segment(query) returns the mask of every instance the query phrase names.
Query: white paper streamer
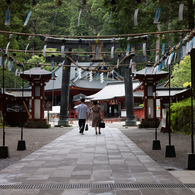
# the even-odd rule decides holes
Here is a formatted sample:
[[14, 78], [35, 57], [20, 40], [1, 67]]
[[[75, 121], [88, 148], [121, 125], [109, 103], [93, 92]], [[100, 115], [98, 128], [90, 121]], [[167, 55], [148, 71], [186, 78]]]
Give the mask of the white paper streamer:
[[168, 61], [169, 59], [169, 55], [165, 61], [165, 68], [167, 68]]
[[19, 73], [19, 77], [22, 72], [22, 69], [20, 69]]
[[190, 40], [187, 44], [188, 52], [189, 54], [191, 50], [190, 43], [191, 45], [191, 41]]
[[111, 49], [111, 58], [114, 58], [114, 46], [112, 46]]
[[183, 20], [183, 12], [184, 4], [180, 4], [179, 8], [178, 19], [179, 21]]
[[6, 68], [7, 58], [4, 62], [4, 68]]
[[96, 59], [99, 59], [99, 47], [96, 47]]
[[10, 43], [9, 41], [6, 47], [6, 53], [5, 51], [6, 55], [8, 52], [8, 48]]
[[10, 67], [9, 71], [11, 71], [13, 66], [13, 62], [10, 63]]
[[18, 74], [18, 67], [15, 72], [15, 76], [19, 75]]
[[93, 79], [92, 71], [90, 71], [89, 78], [90, 83]]
[[43, 53], [43, 57], [45, 57], [45, 56], [47, 45], [44, 45]]
[[25, 56], [29, 45], [29, 43], [28, 43], [25, 49]]
[[183, 54], [182, 59], [186, 56], [186, 48], [187, 47], [183, 46], [182, 47]]
[[137, 26], [138, 24], [137, 18], [139, 9], [136, 9], [134, 15], [134, 25]]
[[170, 65], [174, 54], [174, 51], [173, 53], [171, 53], [170, 57], [169, 55], [168, 65]]
[[76, 66], [75, 70], [77, 70], [78, 64], [78, 59], [76, 62]]
[[8, 61], [8, 70], [10, 70], [10, 61]]
[[158, 57], [157, 55], [155, 58], [155, 65], [157, 63]]
[[78, 78], [81, 79], [81, 68], [79, 68], [78, 71]]
[[104, 81], [104, 74], [103, 71], [100, 75], [100, 78], [102, 84]]
[[0, 65], [2, 68], [2, 57], [0, 57]]
[[79, 11], [78, 22], [78, 27], [80, 24], [80, 18], [82, 10]]
[[195, 37], [193, 40], [193, 47], [192, 47], [194, 50], [195, 46]]
[[143, 43], [143, 55], [146, 56], [147, 55], [146, 52], [146, 43]]
[[117, 69], [119, 66], [119, 59], [117, 59]]
[[134, 75], [135, 77], [136, 75], [136, 70], [135, 68]]
[[129, 69], [130, 68], [132, 67], [132, 59], [130, 59]]
[[174, 64], [176, 61], [177, 57], [177, 53], [175, 53], [174, 60]]
[[64, 57], [65, 57], [65, 52], [64, 54], [65, 46], [63, 44], [61, 47], [61, 56]]

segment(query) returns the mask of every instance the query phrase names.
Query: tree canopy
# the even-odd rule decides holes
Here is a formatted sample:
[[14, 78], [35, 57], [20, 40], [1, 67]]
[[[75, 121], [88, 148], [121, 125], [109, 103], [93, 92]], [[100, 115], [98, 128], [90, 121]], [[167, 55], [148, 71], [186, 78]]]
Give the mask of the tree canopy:
[[[116, 5], [110, 5], [110, 1], [106, 0], [87, 0], [85, 5], [81, 5], [81, 2], [77, 0], [62, 0], [61, 6], [57, 5], [55, 0], [44, 0], [40, 1], [36, 0], [36, 5], [30, 4], [34, 1], [20, 0], [12, 2], [8, 9], [11, 10], [11, 21], [10, 25], [5, 25], [5, 13], [8, 8], [5, 0], [0, 0], [1, 5], [0, 10], [0, 28], [1, 30], [17, 32], [52, 35], [54, 34], [59, 35], [100, 35], [125, 34], [147, 32], [155, 32], [159, 30], [164, 31], [169, 30], [190, 29], [194, 28], [194, 13], [195, 1], [191, 0], [186, 0], [182, 1], [174, 0], [170, 1], [166, 0], [142, 0], [141, 3], [134, 3], [137, 1], [121, 0], [115, 0]], [[14, 35], [9, 47], [11, 49], [17, 49], [24, 50], [29, 42], [28, 37], [23, 35]], [[42, 50], [45, 43], [38, 37], [32, 37], [29, 47], [30, 50]], [[167, 35], [165, 41], [167, 47], [173, 45], [179, 41], [180, 41], [180, 33], [176, 33]], [[161, 36], [151, 35], [147, 37], [147, 49], [155, 49], [156, 45], [156, 40], [160, 39], [160, 43], [162, 44]], [[135, 39], [131, 39], [130, 42], [131, 46], [138, 50], [142, 50], [143, 37]], [[9, 41], [9, 34], [0, 33], [0, 47], [5, 49], [7, 44]], [[160, 19], [159, 20], [160, 29], [157, 29], [157, 24], [153, 24], [156, 8], [161, 7]], [[28, 60], [28, 62], [36, 63], [36, 60], [45, 63], [45, 58], [40, 58], [36, 55], [32, 54]], [[178, 21], [178, 14], [179, 6], [182, 2], [184, 5], [183, 21]], [[27, 61], [24, 53], [17, 53], [16, 60], [23, 62]], [[154, 62], [156, 54], [156, 51], [146, 52], [149, 57], [150, 61]], [[134, 13], [136, 9], [139, 9], [138, 14], [138, 25], [134, 26]], [[27, 26], [23, 26], [28, 13], [32, 8], [32, 13]], [[126, 49], [127, 39], [120, 43], [122, 49]], [[80, 24], [78, 27], [78, 17], [81, 10], [80, 20]], [[3, 79], [0, 76], [0, 87]], [[141, 52], [136, 55], [143, 55]], [[13, 51], [8, 53], [12, 55]], [[10, 77], [7, 75], [6, 79]], [[14, 83], [12, 82], [6, 82], [7, 83]]]

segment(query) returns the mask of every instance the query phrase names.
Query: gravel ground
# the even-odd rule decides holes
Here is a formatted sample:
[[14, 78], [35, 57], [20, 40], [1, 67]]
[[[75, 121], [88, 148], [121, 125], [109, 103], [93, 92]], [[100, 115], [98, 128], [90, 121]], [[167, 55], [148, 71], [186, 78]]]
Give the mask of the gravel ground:
[[[18, 140], [21, 140], [21, 128], [15, 127], [11, 127], [13, 128], [5, 128], [5, 145], [8, 146], [9, 156], [11, 158], [4, 159], [0, 159], [0, 170], [1, 170], [10, 165], [16, 162], [35, 151], [54, 140], [60, 136], [64, 134], [73, 129], [72, 127], [64, 128], [59, 128], [61, 127], [56, 128], [44, 129], [28, 129], [24, 128], [23, 130], [24, 134], [23, 136], [23, 140], [25, 140], [26, 146], [26, 150], [22, 151], [17, 151]], [[1, 135], [0, 133], [0, 144], [2, 147], [3, 143], [3, 137], [2, 139], [3, 131]], [[0, 129], [0, 130], [4, 131], [1, 129]]]
[[166, 169], [169, 170], [182, 170], [186, 169], [187, 165], [187, 159], [188, 153], [191, 153], [191, 136], [189, 135], [185, 135], [178, 133], [174, 132], [170, 134], [171, 138], [171, 145], [173, 145], [175, 149], [176, 157], [165, 157], [166, 146], [169, 145], [169, 135], [168, 133], [164, 133], [157, 131], [157, 138], [160, 142], [161, 148], [161, 150], [152, 150], [152, 145], [155, 138], [155, 129], [144, 129], [132, 128], [128, 128], [126, 129], [120, 130], [135, 143], [140, 148], [154, 160], [157, 162]]
[[[191, 152], [191, 136], [177, 133], [171, 133], [171, 144], [175, 146], [176, 157], [171, 158], [169, 157], [165, 157], [165, 151], [166, 147], [169, 143], [169, 138], [168, 133], [160, 133], [158, 130], [158, 140], [160, 140], [161, 146], [161, 150], [152, 150], [152, 144], [155, 137], [155, 129], [139, 129], [135, 127], [123, 127], [123, 123], [115, 123], [111, 124], [105, 124], [111, 128], [117, 128], [119, 129], [147, 154], [153, 159], [166, 169], [169, 170], [182, 170], [186, 169], [187, 158], [187, 154]], [[0, 170], [1, 170], [10, 165], [16, 162], [35, 151], [45, 145], [49, 143], [55, 139], [71, 130], [77, 126], [77, 121], [74, 121], [74, 127], [62, 128], [59, 127], [47, 129], [24, 129], [24, 138], [26, 145], [26, 150], [22, 151], [17, 151], [17, 147], [18, 141], [21, 137], [21, 128], [6, 128], [5, 130], [6, 134], [5, 139], [5, 144], [8, 146], [10, 158], [4, 159], [0, 159]], [[3, 143], [2, 136], [0, 133], [0, 145], [4, 144]]]

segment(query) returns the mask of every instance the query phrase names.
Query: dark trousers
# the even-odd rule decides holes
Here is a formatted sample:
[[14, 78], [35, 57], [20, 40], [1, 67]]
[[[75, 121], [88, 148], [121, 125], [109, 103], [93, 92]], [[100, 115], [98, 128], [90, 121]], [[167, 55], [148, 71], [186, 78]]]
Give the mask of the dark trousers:
[[83, 133], [84, 131], [84, 130], [86, 119], [79, 119], [79, 123], [80, 133]]

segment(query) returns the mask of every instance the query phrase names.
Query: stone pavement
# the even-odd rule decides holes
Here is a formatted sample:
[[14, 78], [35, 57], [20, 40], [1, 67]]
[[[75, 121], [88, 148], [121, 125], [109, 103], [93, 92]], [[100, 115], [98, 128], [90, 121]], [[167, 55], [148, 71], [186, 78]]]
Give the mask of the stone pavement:
[[[195, 184], [195, 175], [193, 172], [183, 171], [174, 176], [169, 172], [165, 170], [148, 156], [118, 129], [106, 126], [101, 135], [95, 135], [94, 129], [90, 127], [88, 131], [83, 135], [78, 134], [78, 127], [60, 137], [16, 163], [0, 171], [0, 195], [46, 195], [53, 195], [57, 194], [66, 195], [125, 195], [129, 194], [134, 195], [151, 195], [155, 194], [166, 195], [176, 195], [174, 194], [189, 195], [194, 194]], [[192, 176], [188, 179], [189, 174]]]

